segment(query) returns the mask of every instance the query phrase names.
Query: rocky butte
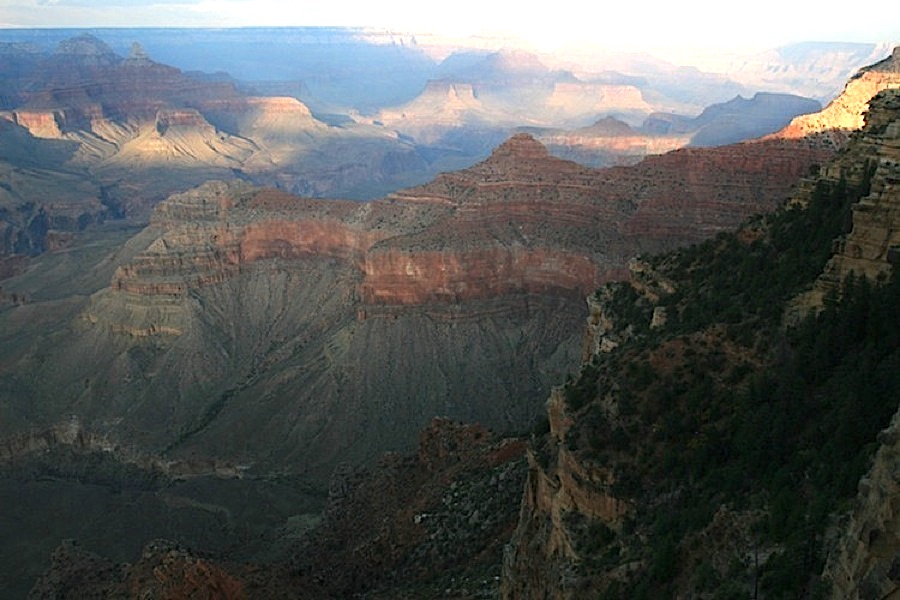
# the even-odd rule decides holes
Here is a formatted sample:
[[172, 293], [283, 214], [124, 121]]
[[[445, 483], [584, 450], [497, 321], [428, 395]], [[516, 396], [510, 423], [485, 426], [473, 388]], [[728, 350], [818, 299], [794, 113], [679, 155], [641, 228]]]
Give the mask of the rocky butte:
[[[798, 569], [818, 578], [806, 557], [826, 542], [820, 529], [796, 530], [796, 524], [820, 523], [832, 506], [797, 515], [825, 481], [851, 500], [862, 468], [850, 459], [837, 471], [813, 462], [804, 465], [809, 479], [765, 470], [790, 458], [814, 456], [819, 428], [814, 404], [794, 416], [792, 403], [826, 394], [829, 382], [762, 379], [782, 374], [774, 361], [821, 346], [784, 338], [782, 319], [787, 303], [816, 282], [847, 219], [842, 209], [861, 197], [846, 244], [850, 256], [890, 265], [893, 241], [882, 253], [865, 251], [885, 230], [864, 216], [892, 214], [881, 200], [894, 194], [895, 96], [886, 92], [874, 102], [866, 131], [850, 138], [844, 159], [833, 163], [834, 146], [803, 138], [780, 138], [717, 148], [681, 150], [628, 167], [595, 170], [555, 158], [529, 135], [515, 135], [474, 166], [366, 204], [308, 199], [241, 182], [212, 182], [168, 198], [155, 209], [151, 224], [112, 252], [87, 256], [73, 279], [69, 253], [47, 255], [43, 281], [24, 275], [4, 280], [4, 289], [29, 299], [0, 311], [0, 428], [10, 437], [3, 458], [14, 473], [27, 472], [44, 448], [77, 447], [63, 464], [82, 478], [89, 460], [133, 480], [132, 467], [157, 473], [142, 483], [154, 500], [198, 517], [215, 536], [239, 532], [239, 546], [267, 546], [307, 531], [300, 509], [262, 531], [242, 528], [227, 503], [293, 479], [331, 484], [324, 524], [312, 538], [335, 546], [357, 573], [382, 573], [387, 589], [406, 564], [439, 564], [461, 539], [496, 549], [498, 537], [512, 528], [506, 503], [493, 518], [470, 510], [521, 475], [520, 446], [485, 430], [523, 431], [541, 411], [548, 390], [587, 348], [585, 367], [550, 396], [546, 420], [534, 426], [518, 523], [504, 557], [502, 592], [508, 597], [595, 597], [598, 591], [644, 597], [721, 590], [748, 595], [757, 581], [765, 590], [796, 584]], [[239, 594], [309, 577], [322, 590], [360, 591], [366, 584], [308, 556], [262, 569], [244, 564], [231, 573], [172, 544], [151, 544], [133, 569], [64, 547], [35, 594], [61, 580], [74, 587], [96, 583], [65, 567], [79, 560], [101, 574], [101, 587], [136, 581], [183, 591], [206, 585]], [[890, 589], [892, 538], [877, 527], [892, 527], [889, 464], [896, 435], [886, 432], [858, 513], [833, 564], [846, 589]], [[832, 413], [822, 428], [860, 416], [859, 427], [831, 430], [834, 438], [870, 431], [869, 444], [897, 407], [879, 401], [865, 410]], [[203, 501], [201, 484], [178, 487], [160, 465], [205, 465], [236, 477], [204, 483], [217, 492], [214, 503]], [[790, 198], [821, 212], [789, 211], [753, 219], [736, 234], [727, 233], [752, 215], [771, 211]], [[361, 507], [375, 502], [379, 513], [357, 527]], [[161, 122], [166, 129], [195, 117], [179, 112]], [[653, 259], [649, 255], [703, 240], [712, 241]], [[781, 395], [737, 412], [773, 388]], [[872, 558], [857, 561], [852, 549], [864, 545]], [[81, 293], [60, 298], [63, 280]], [[383, 450], [419, 451], [377, 459]], [[372, 465], [367, 474], [338, 465]], [[693, 486], [727, 481], [726, 490]], [[820, 226], [807, 228], [809, 214], [821, 216]], [[589, 339], [583, 343], [584, 316], [590, 319]], [[730, 456], [749, 456], [734, 468]], [[468, 537], [473, 527], [491, 535]], [[811, 439], [812, 446], [782, 446]]]
[[[73, 589], [85, 594], [124, 589], [186, 594], [214, 590], [223, 597], [260, 598], [289, 594], [322, 598], [368, 593], [377, 598], [428, 597], [589, 598], [722, 594], [775, 596], [786, 591], [799, 597], [814, 589], [831, 598], [888, 598], [897, 585], [897, 379], [896, 281], [866, 297], [874, 312], [833, 312], [821, 303], [827, 291], [797, 303], [798, 292], [825, 286], [849, 298], [867, 289], [845, 281], [835, 288], [835, 270], [877, 280], [893, 269], [897, 123], [900, 95], [888, 89], [872, 99], [866, 127], [851, 138], [845, 152], [795, 188], [787, 207], [694, 247], [628, 262], [628, 281], [606, 284], [591, 299], [583, 370], [550, 394], [546, 421], [533, 427], [528, 444], [521, 436], [503, 438], [482, 427], [435, 418], [421, 431], [415, 452], [383, 455], [371, 468], [341, 466], [331, 478], [324, 518], [293, 548], [289, 559], [272, 564], [226, 563], [165, 541], [149, 542], [137, 562], [121, 564], [68, 544], [60, 545], [32, 593], [47, 595]], [[802, 329], [779, 339], [797, 307], [830, 316], [807, 326], [814, 335], [849, 317], [857, 322], [881, 315], [875, 339], [862, 329], [879, 367], [860, 376], [878, 382], [839, 411], [831, 409], [829, 388], [849, 377], [844, 363], [832, 373], [809, 367], [823, 341], [804, 342]], [[154, 227], [171, 231], [183, 219], [245, 222], [241, 210], [274, 211], [284, 219], [286, 195], [212, 184], [190, 196], [173, 197], [158, 210]], [[450, 174], [429, 194], [408, 192], [424, 207], [453, 205], [460, 174]], [[336, 204], [329, 212], [314, 201], [306, 208], [320, 220], [341, 221], [348, 230], [370, 218]], [[501, 164], [520, 151], [519, 163], [540, 162], [541, 149], [526, 139], [516, 139], [491, 159]], [[309, 237], [334, 259], [367, 253], [349, 244], [333, 245], [314, 227]], [[267, 260], [300, 260], [307, 249], [298, 241], [269, 247]], [[52, 442], [113, 443], [70, 426], [59, 428]], [[223, 262], [239, 266], [222, 281], [241, 277], [241, 244], [229, 236]], [[839, 347], [858, 348], [859, 332], [843, 328]], [[772, 372], [800, 368], [789, 389]], [[394, 304], [391, 323], [400, 324], [412, 304]], [[207, 301], [199, 291], [222, 283], [204, 282], [192, 286], [195, 302]], [[501, 578], [497, 574], [500, 546], [507, 541]], [[176, 297], [180, 291], [132, 293]], [[490, 161], [477, 167], [498, 175]], [[19, 441], [39, 449], [43, 441]]]
[[[769, 210], [787, 196], [792, 182], [829, 157], [832, 150], [798, 140], [681, 151], [631, 168], [595, 170], [553, 157], [529, 135], [511, 137], [479, 165], [369, 203], [307, 199], [242, 182], [212, 182], [160, 202], [148, 227], [114, 247], [94, 246], [41, 255], [26, 273], [3, 281], [3, 292], [18, 299], [0, 313], [0, 426], [4, 436], [52, 429], [77, 414], [86, 439], [99, 439], [116, 453], [93, 452], [60, 462], [75, 471], [95, 461], [116, 474], [172, 461], [216, 465], [207, 474], [179, 485], [175, 500], [138, 489], [134, 501], [162, 531], [188, 513], [193, 524], [184, 534], [201, 547], [227, 548], [244, 556], [262, 549], [209, 524], [223, 514], [246, 515], [246, 505], [235, 498], [297, 498], [290, 481], [304, 481], [321, 490], [340, 463], [369, 464], [384, 451], [413, 449], [421, 429], [437, 414], [504, 432], [523, 431], [540, 412], [548, 388], [561, 380], [580, 355], [586, 296], [601, 282], [622, 277], [632, 255], [698, 240], [734, 226], [749, 214]], [[276, 519], [305, 521], [288, 507], [245, 526], [241, 517], [227, 522], [244, 532]], [[127, 560], [125, 538], [101, 541], [117, 560]], [[117, 461], [119, 456], [149, 457], [134, 463]], [[226, 472], [243, 474], [240, 479], [220, 480]], [[21, 553], [34, 552], [38, 546], [19, 546]]]
[[307, 195], [375, 198], [384, 190], [428, 178], [427, 166], [414, 147], [383, 128], [346, 123], [335, 127], [314, 118], [307, 106], [294, 98], [247, 95], [227, 76], [202, 76], [153, 61], [137, 43], [128, 57], [120, 57], [99, 39], [86, 33], [60, 43], [55, 52], [45, 55], [11, 47], [4, 57], [11, 67], [1, 74], [5, 91], [0, 108], [0, 163], [7, 185], [0, 193], [4, 214], [0, 254], [37, 254], [45, 250], [48, 232], [74, 233], [97, 223], [125, 217], [145, 224], [153, 207], [167, 196], [214, 179], [242, 178]]
[[[898, 586], [896, 499], [897, 344], [896, 316], [896, 256], [898, 92], [887, 88], [869, 99], [864, 128], [851, 136], [843, 153], [797, 190], [788, 208], [767, 219], [752, 220], [732, 236], [722, 236], [692, 249], [632, 262], [628, 284], [603, 286], [593, 298], [581, 373], [553, 391], [547, 403], [547, 432], [533, 438], [518, 528], [504, 556], [503, 598], [668, 597], [723, 593], [802, 597], [815, 592], [831, 598], [888, 598]], [[843, 348], [824, 360], [821, 348], [831, 342]], [[853, 418], [854, 436], [843, 435], [843, 420]], [[864, 372], [848, 382], [848, 369]], [[767, 370], [793, 375], [758, 375]]]

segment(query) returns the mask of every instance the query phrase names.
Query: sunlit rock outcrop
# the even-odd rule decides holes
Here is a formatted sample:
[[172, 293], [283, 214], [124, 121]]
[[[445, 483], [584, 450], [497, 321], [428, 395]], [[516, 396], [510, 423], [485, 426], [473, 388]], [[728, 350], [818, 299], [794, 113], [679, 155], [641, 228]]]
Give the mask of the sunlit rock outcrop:
[[870, 99], [882, 90], [900, 87], [900, 47], [894, 49], [892, 55], [877, 63], [861, 69], [846, 85], [842, 93], [820, 112], [794, 118], [790, 125], [776, 135], [783, 137], [800, 137], [824, 132], [837, 143], [844, 143], [847, 133], [861, 128], [864, 124], [864, 116], [868, 108]]

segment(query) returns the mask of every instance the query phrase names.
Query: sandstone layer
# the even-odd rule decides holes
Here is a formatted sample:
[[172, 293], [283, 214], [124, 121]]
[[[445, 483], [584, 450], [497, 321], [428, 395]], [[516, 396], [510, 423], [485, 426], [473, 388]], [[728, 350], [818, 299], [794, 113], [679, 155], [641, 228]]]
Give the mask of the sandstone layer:
[[[745, 384], [736, 374], [735, 365], [749, 373], [774, 359], [727, 333], [738, 315], [696, 331], [684, 326], [668, 336], [661, 334], [685, 308], [663, 302], [665, 297], [679, 297], [692, 285], [703, 291], [710, 282], [691, 280], [690, 270], [660, 272], [664, 259], [631, 261], [628, 286], [606, 286], [591, 299], [580, 375], [552, 392], [547, 403], [547, 432], [534, 437], [529, 452], [529, 470], [518, 528], [505, 552], [502, 591], [504, 598], [591, 598], [602, 592], [627, 595], [629, 590], [665, 590], [665, 594], [691, 595], [715, 588], [718, 576], [731, 568], [732, 590], [785, 585], [766, 581], [784, 547], [753, 531], [753, 524], [765, 523], [778, 508], [764, 502], [756, 510], [722, 503], [698, 529], [668, 541], [659, 532], [665, 517], [651, 524], [647, 516], [673, 513], [680, 497], [704, 478], [696, 462], [681, 479], [669, 480], [659, 461], [676, 463], [671, 456], [651, 450], [675, 441], [674, 451], [688, 456], [710, 436], [737, 435], [735, 431], [715, 431], [716, 409], [705, 404], [722, 385], [727, 399], [740, 398]], [[795, 189], [792, 205], [810, 206], [813, 194], [838, 189], [837, 199], [856, 189], [859, 198], [852, 211], [852, 230], [834, 242], [833, 256], [817, 281], [814, 273], [806, 283], [820, 303], [827, 292], [841, 293], [840, 284], [848, 273], [882, 282], [894, 269], [896, 195], [897, 91], [887, 90], [872, 97], [864, 130], [851, 137], [847, 150]], [[825, 573], [813, 573], [824, 587], [834, 585], [831, 597], [885, 597], [897, 589], [895, 424], [878, 436], [879, 449], [869, 473], [862, 479], [853, 513], [846, 522], [826, 535], [837, 543], [818, 552], [829, 557]], [[736, 235], [738, 249], [761, 241], [764, 225], [750, 223]], [[657, 471], [655, 483], [641, 482], [636, 455], [651, 454], [649, 471]], [[887, 392], [879, 414], [896, 411], [896, 400]], [[733, 289], [723, 300], [737, 305], [741, 291]], [[706, 378], [702, 393], [692, 388], [692, 377]], [[690, 422], [680, 438], [676, 432], [680, 417]], [[792, 395], [817, 397], [815, 390], [801, 388]], [[647, 391], [655, 376], [666, 384]], [[776, 327], [783, 328], [782, 313], [775, 310]], [[877, 319], [879, 314], [859, 314], [857, 320]], [[785, 309], [798, 304], [785, 297]], [[638, 335], [643, 342], [628, 345]]]
[[[701, 152], [686, 150], [650, 160], [630, 170], [597, 171], [554, 158], [531, 137], [521, 133], [499, 147], [488, 160], [462, 172], [443, 174], [431, 184], [398, 192], [383, 201], [362, 205], [347, 202], [306, 200], [238, 185], [211, 184], [171, 198], [157, 208], [150, 226], [164, 230], [144, 253], [119, 269], [111, 287], [136, 294], [181, 294], [194, 287], [221, 282], [247, 264], [270, 258], [329, 257], [347, 262], [363, 276], [357, 290], [363, 305], [425, 305], [491, 298], [517, 293], [573, 292], [583, 297], [602, 282], [622, 275], [625, 261], [638, 250], [705, 238], [754, 213], [772, 208], [771, 199], [786, 192], [788, 183], [829, 153], [785, 141], [741, 145]], [[729, 168], [728, 182], [719, 175]]]
[[842, 93], [820, 112], [795, 118], [786, 128], [776, 135], [783, 137], [801, 137], [819, 133], [824, 133], [835, 142], [841, 143], [849, 132], [860, 129], [864, 124], [864, 118], [870, 99], [882, 90], [900, 87], [900, 47], [894, 49], [891, 56], [870, 66], [860, 69], [857, 73], [846, 85]]
[[253, 96], [240, 91], [234, 81], [226, 77], [203, 77], [152, 61], [139, 46], [126, 59], [115, 54], [106, 44], [89, 34], [63, 42], [55, 53], [40, 57], [29, 69], [16, 66], [36, 59], [31, 53], [11, 52], [7, 58], [13, 65], [0, 75], [7, 90], [0, 113], [0, 171], [5, 177], [0, 202], [3, 217], [0, 253], [33, 255], [47, 250], [47, 237], [59, 232], [69, 235], [106, 220], [127, 218], [145, 223], [155, 205], [169, 195], [215, 179], [243, 178], [309, 196], [371, 199], [403, 185], [427, 179], [430, 168], [414, 146], [381, 127], [352, 125], [330, 126], [314, 118], [307, 106], [294, 98]]
[[[856, 144], [856, 150], [852, 156], [841, 157], [822, 172], [822, 179], [832, 186], [862, 186], [868, 193], [853, 206], [852, 226], [846, 235], [835, 241], [834, 254], [820, 276], [814, 289], [797, 299], [796, 310], [821, 310], [828, 294], [840, 294], [841, 285], [848, 276], [864, 277], [874, 281], [887, 277], [900, 258], [900, 173], [900, 125], [894, 116], [900, 105], [900, 95], [892, 90], [886, 90], [875, 95], [869, 102], [871, 109], [867, 117], [866, 136]], [[807, 186], [794, 202], [807, 204], [816, 192], [815, 187]]]
[[[160, 203], [148, 228], [130, 242], [105, 289], [93, 294], [72, 324], [77, 334], [51, 348], [4, 357], [5, 373], [45, 372], [28, 385], [27, 396], [48, 397], [43, 424], [75, 407], [87, 426], [141, 448], [184, 455], [209, 454], [243, 465], [268, 455], [266, 462], [297, 461], [295, 468], [323, 478], [341, 460], [363, 461], [377, 451], [406, 447], [428, 418], [441, 414], [506, 430], [522, 429], [536, 414], [544, 394], [578, 352], [584, 297], [603, 282], [623, 277], [630, 257], [702, 239], [777, 205], [795, 180], [830, 154], [800, 141], [777, 141], [672, 153], [631, 168], [595, 170], [550, 156], [546, 148], [525, 134], [512, 137], [482, 163], [367, 204], [306, 199], [241, 183], [210, 183]], [[32, 352], [57, 355], [54, 364], [30, 358]], [[13, 411], [14, 396], [3, 401]], [[13, 281], [4, 291], [19, 292]]]

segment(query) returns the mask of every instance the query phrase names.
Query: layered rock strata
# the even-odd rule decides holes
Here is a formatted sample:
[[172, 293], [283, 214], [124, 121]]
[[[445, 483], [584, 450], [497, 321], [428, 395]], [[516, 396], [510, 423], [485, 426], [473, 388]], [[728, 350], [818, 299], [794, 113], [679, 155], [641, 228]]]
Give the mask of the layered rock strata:
[[860, 482], [857, 502], [846, 523], [842, 525], [836, 548], [831, 553], [824, 572], [832, 584], [832, 597], [853, 600], [868, 598], [890, 598], [900, 590], [900, 504], [900, 475], [897, 470], [900, 463], [900, 409], [889, 426], [878, 437], [879, 447], [872, 465], [865, 477]]
[[870, 100], [881, 90], [900, 88], [900, 46], [893, 50], [892, 55], [877, 63], [859, 70], [855, 76], [847, 83], [842, 93], [820, 112], [797, 117], [783, 130], [775, 135], [783, 137], [802, 137], [814, 134], [824, 134], [835, 142], [843, 144], [849, 132], [862, 128]]
[[[162, 452], [177, 458], [209, 454], [242, 465], [260, 460], [259, 469], [286, 461], [319, 480], [341, 461], [364, 462], [381, 451], [408, 447], [423, 424], [435, 414], [484, 423], [498, 430], [521, 430], [532, 420], [552, 383], [558, 381], [579, 351], [585, 296], [605, 281], [624, 277], [631, 256], [699, 240], [731, 227], [750, 215], [775, 208], [797, 178], [830, 156], [830, 151], [795, 139], [680, 152], [647, 160], [636, 167], [596, 170], [550, 156], [546, 148], [524, 133], [505, 142], [486, 160], [467, 170], [443, 174], [432, 182], [367, 203], [307, 199], [239, 182], [209, 183], [160, 203], [148, 228], [129, 241], [108, 286], [80, 304], [73, 335], [38, 343], [31, 351], [3, 353], [4, 373], [35, 373], [12, 384], [17, 395], [0, 398], [10, 412], [21, 397], [44, 397], [39, 426], [49, 426], [76, 411], [87, 427], [143, 451]], [[166, 136], [192, 114], [170, 113]]]
[[361, 205], [346, 202], [305, 200], [241, 185], [211, 184], [170, 198], [156, 210], [150, 225], [160, 231], [159, 237], [138, 257], [118, 269], [111, 285], [114, 290], [141, 295], [179, 295], [194, 287], [221, 283], [247, 264], [271, 258], [327, 257], [349, 262], [362, 276], [356, 292], [364, 305], [422, 305], [460, 302], [520, 293], [564, 293], [583, 297], [602, 282], [624, 276], [625, 261], [636, 252], [701, 239], [733, 225], [752, 213], [770, 209], [775, 198], [828, 152], [796, 143], [777, 141], [707, 150], [686, 150], [646, 161], [633, 169], [595, 170], [555, 158], [529, 135], [512, 137], [487, 160], [468, 170], [441, 175], [433, 183], [396, 193], [382, 201]]
[[[855, 157], [865, 168], [853, 168], [848, 157], [827, 172], [830, 179], [865, 185], [870, 191], [853, 207], [851, 231], [835, 243], [835, 254], [827, 264], [813, 291], [802, 299], [805, 305], [820, 311], [828, 294], [840, 294], [842, 284], [850, 275], [876, 281], [886, 279], [900, 264], [900, 90], [881, 91], [872, 98], [866, 121], [866, 135]], [[900, 590], [900, 474], [900, 404], [891, 423], [878, 437], [879, 447], [871, 467], [860, 483], [855, 507], [842, 527], [825, 569], [825, 576], [832, 582], [832, 598], [889, 598]], [[900, 68], [899, 53], [895, 50], [895, 69]]]
[[36, 212], [46, 213], [50, 229], [72, 233], [112, 217], [146, 221], [155, 205], [165, 197], [211, 180], [241, 178], [311, 196], [376, 197], [386, 190], [426, 179], [429, 166], [412, 145], [380, 127], [351, 125], [332, 127], [314, 118], [307, 106], [294, 98], [252, 96], [242, 93], [228, 77], [200, 77], [150, 60], [142, 50], [127, 58], [119, 57], [99, 39], [85, 34], [63, 43], [53, 55], [41, 56], [31, 68], [15, 68], [16, 61], [35, 59], [30, 55], [11, 54], [12, 69], [3, 73], [4, 88], [9, 90], [0, 113], [0, 172], [12, 171], [0, 192], [0, 213], [4, 214], [0, 244], [2, 254], [37, 254], [47, 250], [46, 232], [35, 233], [31, 223]]
[[848, 183], [858, 180], [869, 188], [869, 193], [853, 206], [852, 229], [836, 249], [836, 253], [823, 275], [823, 285], [827, 281], [834, 283], [842, 281], [850, 272], [875, 280], [889, 272], [895, 265], [900, 264], [900, 121], [889, 115], [896, 115], [900, 109], [900, 91], [878, 93], [870, 102], [872, 117], [867, 124], [865, 172], [857, 173], [845, 168], [838, 173], [828, 172], [831, 177], [844, 178]]
[[[875, 95], [870, 102], [871, 109], [867, 117], [865, 137], [857, 142], [853, 155], [841, 157], [822, 172], [823, 185], [830, 187], [849, 186], [864, 190], [865, 194], [852, 208], [852, 225], [846, 235], [835, 241], [834, 254], [825, 268], [814, 289], [797, 300], [797, 309], [821, 309], [825, 298], [831, 293], [839, 292], [842, 282], [850, 275], [865, 277], [874, 281], [886, 276], [900, 261], [900, 141], [900, 122], [896, 117], [900, 104], [900, 91], [886, 90]], [[808, 185], [794, 201], [803, 204], [808, 203], [817, 189]]]
[[[617, 553], [628, 546], [624, 543], [608, 556], [592, 555], [584, 523], [594, 524], [591, 535], [601, 540], [623, 539], [623, 524], [637, 501], [663, 506], [676, 495], [654, 497], [655, 492], [629, 493], [615, 484], [628, 476], [629, 458], [620, 457], [615, 434], [604, 433], [618, 424], [623, 401], [617, 381], [607, 373], [605, 378], [589, 379], [586, 390], [574, 382], [553, 391], [547, 403], [548, 434], [535, 437], [529, 452], [529, 469], [518, 528], [505, 552], [502, 591], [503, 598], [594, 598], [591, 583], [614, 589], [638, 571], [654, 576], [659, 563], [649, 563], [636, 552], [631, 563]], [[900, 135], [895, 123], [900, 109], [898, 92], [889, 89], [872, 97], [864, 131], [853, 136], [849, 150], [798, 187], [791, 203], [807, 205], [818, 186], [868, 190], [852, 210], [852, 232], [835, 243], [835, 253], [807, 301], [815, 305], [849, 273], [875, 280], [888, 275], [895, 267], [896, 193], [896, 142]], [[860, 483], [858, 500], [848, 523], [842, 526], [827, 566], [825, 576], [832, 581], [834, 598], [888, 597], [897, 590], [896, 415], [891, 426], [878, 437], [880, 448], [868, 475]], [[615, 351], [639, 324], [615, 321], [613, 288], [605, 288], [591, 299], [582, 358], [584, 371], [597, 367], [603, 354]], [[690, 339], [693, 333], [660, 342], [638, 360], [647, 362], [628, 375], [629, 385], [638, 390], [641, 368], [673, 374], [686, 356], [714, 345], [720, 357], [736, 354], [717, 330], [718, 324]], [[754, 544], [750, 524], [761, 516], [747, 511], [730, 512], [724, 505], [699, 536], [713, 546], [730, 535], [735, 545], [729, 552], [741, 553]], [[656, 306], [660, 298], [677, 292], [673, 283], [643, 260], [630, 262], [630, 286], [643, 301]], [[726, 569], [715, 556], [705, 555], [696, 563], [689, 562], [704, 552], [686, 540], [679, 559], [685, 570], [702, 562]], [[667, 575], [672, 585], [691, 586], [695, 571]], [[665, 308], [657, 306], [650, 321], [650, 329], [665, 326]], [[753, 227], [739, 232], [751, 244]], [[583, 436], [597, 435], [598, 442], [587, 442]], [[620, 355], [619, 365], [627, 365], [628, 355]], [[696, 432], [686, 445], [697, 443]], [[665, 424], [649, 422], [653, 430]], [[769, 554], [779, 551], [777, 547], [764, 551]]]

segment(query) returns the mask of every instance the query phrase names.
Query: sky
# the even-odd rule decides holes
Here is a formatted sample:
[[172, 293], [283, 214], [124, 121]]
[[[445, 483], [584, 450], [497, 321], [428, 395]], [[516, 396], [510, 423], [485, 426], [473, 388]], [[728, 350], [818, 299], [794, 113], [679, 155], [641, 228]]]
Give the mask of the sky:
[[515, 37], [539, 50], [550, 51], [589, 46], [613, 47], [630, 50], [649, 47], [767, 48], [799, 41], [900, 42], [900, 13], [895, 0], [865, 0], [859, 13], [852, 10], [859, 5], [845, 0], [760, 0], [748, 1], [708, 0], [621, 0], [615, 3], [599, 0], [554, 0], [542, 2], [495, 0], [450, 0], [446, 2], [429, 2], [425, 0], [122, 0], [0, 0], [0, 27], [129, 27], [152, 26], [208, 27], [275, 26], [359, 26], [460, 37], [485, 35]]

